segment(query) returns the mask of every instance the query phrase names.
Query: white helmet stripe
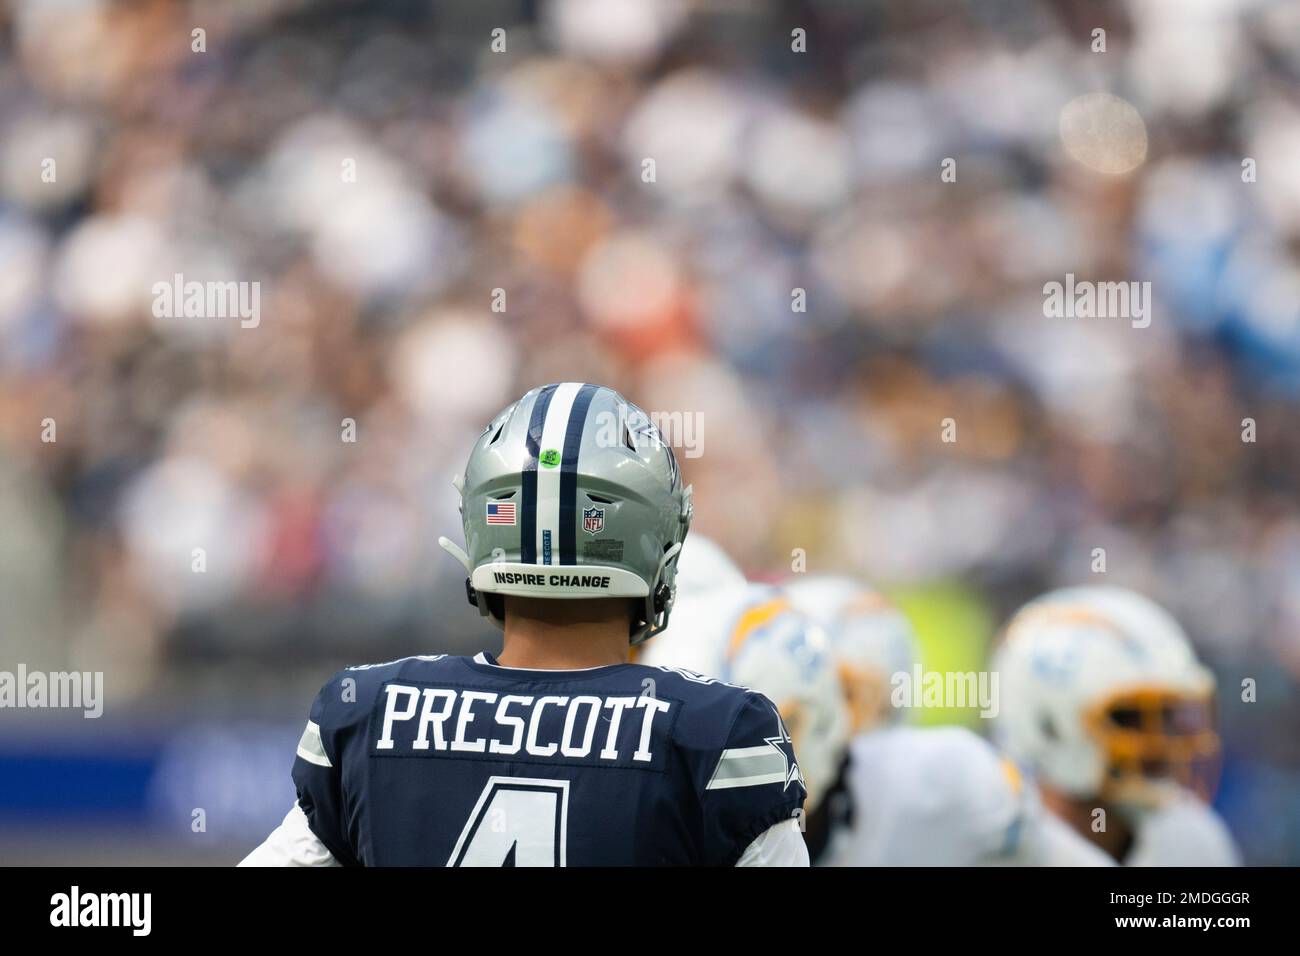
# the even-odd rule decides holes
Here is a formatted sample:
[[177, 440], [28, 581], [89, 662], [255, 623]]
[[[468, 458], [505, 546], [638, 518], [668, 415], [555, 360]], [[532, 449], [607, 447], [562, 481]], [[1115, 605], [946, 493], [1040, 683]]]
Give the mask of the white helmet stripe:
[[[536, 555], [538, 564], [557, 564], [559, 543], [560, 494], [564, 441], [573, 404], [583, 383], [564, 382], [556, 388], [547, 409], [541, 437], [537, 475], [536, 510]], [[547, 452], [552, 452], [555, 457], [549, 457]]]

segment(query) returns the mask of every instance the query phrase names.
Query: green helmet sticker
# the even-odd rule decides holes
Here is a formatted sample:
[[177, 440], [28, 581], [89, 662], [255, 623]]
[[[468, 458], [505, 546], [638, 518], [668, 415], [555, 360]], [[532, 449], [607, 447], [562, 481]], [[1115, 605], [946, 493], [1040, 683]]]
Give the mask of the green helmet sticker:
[[548, 468], [553, 468], [559, 466], [561, 459], [561, 453], [556, 449], [545, 449], [539, 456], [539, 461], [542, 466]]

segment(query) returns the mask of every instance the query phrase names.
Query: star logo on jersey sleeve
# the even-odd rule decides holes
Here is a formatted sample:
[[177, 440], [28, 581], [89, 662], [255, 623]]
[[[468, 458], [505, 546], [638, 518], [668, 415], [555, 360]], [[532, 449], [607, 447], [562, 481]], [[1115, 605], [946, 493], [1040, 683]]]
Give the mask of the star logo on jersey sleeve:
[[785, 766], [783, 790], [788, 789], [791, 782], [797, 781], [803, 784], [803, 778], [795, 756], [793, 746], [794, 742], [786, 728], [778, 710], [773, 709], [777, 724], [777, 732], [775, 736], [765, 738], [765, 743], [780, 756]]
[[706, 788], [710, 790], [768, 785], [780, 783], [785, 791], [794, 780], [803, 783], [803, 777], [794, 755], [793, 742], [777, 710], [773, 707], [773, 714], [777, 722], [776, 732], [773, 736], [761, 738], [763, 742], [752, 746], [724, 749]]

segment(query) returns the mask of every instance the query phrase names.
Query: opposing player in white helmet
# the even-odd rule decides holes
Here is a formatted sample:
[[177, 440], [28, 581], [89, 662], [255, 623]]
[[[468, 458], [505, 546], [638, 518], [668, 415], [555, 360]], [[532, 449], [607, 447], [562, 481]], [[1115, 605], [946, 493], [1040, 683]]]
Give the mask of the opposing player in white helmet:
[[727, 588], [742, 587], [748, 582], [743, 571], [719, 545], [711, 539], [697, 534], [690, 538], [689, 548], [684, 544], [677, 562], [678, 580], [677, 596], [679, 601], [690, 600], [701, 595], [708, 595]]
[[1207, 804], [1220, 746], [1213, 724], [1213, 676], [1198, 661], [1182, 628], [1164, 609], [1136, 592], [1116, 587], [1081, 587], [1056, 590], [1026, 605], [1011, 619], [993, 663], [1001, 679], [1002, 705], [997, 721], [998, 738], [1009, 753], [1035, 773], [1048, 807], [1063, 822], [1124, 865], [1236, 865], [1240, 858], [1224, 823]]
[[774, 587], [751, 583], [712, 541], [693, 536], [683, 548], [678, 565], [679, 581], [709, 581], [709, 586], [679, 588], [674, 606], [672, 627], [644, 645], [639, 661], [645, 665], [684, 670], [759, 691], [775, 703], [793, 743], [798, 769], [809, 791], [804, 811], [813, 820], [823, 797], [834, 783], [849, 735], [849, 717], [825, 635]]
[[852, 715], [853, 738], [826, 799], [826, 814], [809, 820], [808, 845], [816, 865], [1105, 865], [1108, 861], [1089, 844], [1059, 825], [1042, 809], [1033, 783], [1023, 779], [1013, 763], [979, 736], [961, 727], [920, 728], [906, 725], [908, 709], [891, 707], [890, 693], [894, 674], [911, 674], [917, 655], [915, 635], [906, 615], [883, 596], [851, 578], [809, 575], [789, 582], [783, 589], [793, 603], [825, 628]]
[[850, 707], [852, 722], [851, 730], [855, 736], [881, 725], [899, 721], [907, 711], [890, 706], [890, 677], [899, 672], [910, 673], [917, 658], [916, 638], [907, 616], [880, 593], [850, 578], [826, 575], [803, 575], [784, 583], [783, 590], [793, 604], [819, 624], [827, 634], [845, 695]]

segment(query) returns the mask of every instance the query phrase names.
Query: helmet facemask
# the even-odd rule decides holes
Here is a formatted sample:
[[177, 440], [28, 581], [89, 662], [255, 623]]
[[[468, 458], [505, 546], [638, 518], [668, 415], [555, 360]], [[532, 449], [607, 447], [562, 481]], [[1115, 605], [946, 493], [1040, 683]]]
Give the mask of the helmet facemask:
[[1144, 806], [1159, 804], [1173, 787], [1190, 790], [1208, 802], [1217, 784], [1221, 743], [1215, 729], [1213, 695], [1208, 691], [1196, 694], [1156, 684], [1122, 689], [1099, 700], [1083, 714], [1083, 729], [1097, 745], [1104, 764], [1101, 796], [1116, 803]]

